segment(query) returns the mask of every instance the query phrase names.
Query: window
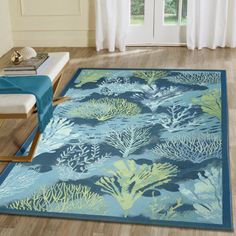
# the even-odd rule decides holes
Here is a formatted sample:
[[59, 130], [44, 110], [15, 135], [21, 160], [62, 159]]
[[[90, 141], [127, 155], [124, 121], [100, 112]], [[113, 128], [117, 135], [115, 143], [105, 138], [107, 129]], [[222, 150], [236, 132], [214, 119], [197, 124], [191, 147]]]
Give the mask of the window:
[[130, 24], [133, 25], [144, 25], [145, 5], [145, 0], [131, 0], [131, 13]]
[[187, 0], [130, 0], [130, 19], [129, 32], [128, 36], [127, 41], [129, 45], [139, 45], [148, 44], [167, 45], [165, 46], [174, 45], [182, 45], [186, 43], [186, 30]]
[[165, 0], [165, 4], [164, 23], [167, 24], [186, 24], [187, 8], [187, 0]]

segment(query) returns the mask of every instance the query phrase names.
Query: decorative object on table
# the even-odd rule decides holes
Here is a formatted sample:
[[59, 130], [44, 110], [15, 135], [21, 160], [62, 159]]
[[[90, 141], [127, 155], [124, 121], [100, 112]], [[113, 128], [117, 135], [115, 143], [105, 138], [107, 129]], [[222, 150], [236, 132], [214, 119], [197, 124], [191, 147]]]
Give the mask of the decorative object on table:
[[37, 57], [37, 53], [33, 48], [29, 47], [25, 47], [21, 49], [20, 52], [23, 57], [24, 60], [29, 60], [29, 59]]
[[226, 230], [232, 230], [231, 201], [229, 179], [227, 115], [227, 96], [225, 71], [130, 69], [80, 69], [63, 93], [72, 99], [56, 107], [53, 118], [46, 128], [40, 140], [36, 156], [31, 164], [10, 164], [3, 173], [0, 179], [0, 213], [80, 219], [185, 227]]
[[33, 57], [29, 59], [23, 60], [20, 64], [16, 65], [13, 63], [12, 62], [7, 65], [4, 69], [4, 74], [9, 75], [33, 75], [37, 74], [37, 71], [40, 66], [49, 58], [48, 53], [38, 53], [36, 57]]
[[11, 61], [14, 65], [18, 65], [23, 61], [23, 57], [19, 51], [14, 51], [11, 56]]

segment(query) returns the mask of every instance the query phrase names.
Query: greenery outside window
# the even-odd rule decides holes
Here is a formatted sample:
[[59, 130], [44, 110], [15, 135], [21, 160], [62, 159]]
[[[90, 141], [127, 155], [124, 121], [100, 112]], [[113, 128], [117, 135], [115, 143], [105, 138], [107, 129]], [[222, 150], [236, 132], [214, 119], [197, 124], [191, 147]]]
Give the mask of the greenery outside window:
[[[164, 15], [164, 24], [177, 24], [181, 25], [182, 24], [186, 24], [187, 8], [187, 0], [165, 0]], [[145, 15], [145, 0], [131, 0], [131, 13], [130, 24], [133, 25], [144, 25]]]
[[164, 23], [167, 24], [186, 24], [187, 10], [187, 0], [165, 0], [165, 6]]
[[131, 25], [144, 25], [145, 9], [145, 0], [131, 0], [131, 19], [130, 21]]

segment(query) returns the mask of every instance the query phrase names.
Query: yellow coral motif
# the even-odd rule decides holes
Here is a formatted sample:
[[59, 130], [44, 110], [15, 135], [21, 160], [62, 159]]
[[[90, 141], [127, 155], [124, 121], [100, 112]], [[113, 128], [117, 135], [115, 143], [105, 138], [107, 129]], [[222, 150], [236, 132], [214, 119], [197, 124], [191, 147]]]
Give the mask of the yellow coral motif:
[[135, 77], [143, 79], [147, 81], [148, 85], [152, 85], [155, 81], [164, 77], [168, 75], [168, 72], [166, 71], [159, 70], [161, 71], [155, 70], [151, 70], [143, 71], [145, 70], [142, 70], [138, 71], [134, 71], [134, 75]]
[[121, 160], [114, 163], [115, 170], [107, 170], [107, 173], [112, 174], [114, 177], [103, 177], [95, 183], [102, 187], [102, 191], [109, 194], [115, 198], [120, 205], [124, 212], [124, 216], [127, 217], [128, 216], [128, 212], [132, 207], [135, 202], [147, 191], [166, 183], [170, 182], [172, 177], [176, 176], [177, 172], [177, 167], [171, 164], [167, 163], [161, 163], [149, 165], [144, 164], [139, 167], [133, 160], [123, 161]]
[[25, 210], [30, 210], [48, 212], [64, 212], [77, 211], [81, 213], [98, 213], [103, 214], [105, 211], [105, 205], [103, 197], [91, 191], [89, 187], [81, 185], [77, 185], [69, 184], [64, 182], [48, 187], [43, 187], [30, 198], [20, 200], [13, 202], [8, 206], [10, 209]]
[[96, 119], [99, 121], [105, 121], [110, 119], [114, 117], [120, 116], [124, 117], [125, 116], [130, 116], [135, 115], [141, 112], [141, 110], [138, 105], [134, 103], [128, 102], [128, 100], [119, 98], [103, 98], [99, 99], [92, 99], [79, 105], [79, 107], [77, 108], [72, 109], [69, 113], [70, 115], [86, 119]]

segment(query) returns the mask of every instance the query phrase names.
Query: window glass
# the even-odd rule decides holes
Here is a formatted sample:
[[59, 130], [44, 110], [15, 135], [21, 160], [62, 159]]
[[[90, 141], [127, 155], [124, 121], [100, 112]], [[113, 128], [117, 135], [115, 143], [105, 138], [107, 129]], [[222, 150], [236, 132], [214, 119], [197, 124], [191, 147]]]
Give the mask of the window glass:
[[165, 6], [164, 23], [167, 24], [186, 24], [187, 8], [187, 0], [165, 0]]
[[143, 25], [144, 23], [144, 14], [145, 4], [145, 0], [131, 0], [131, 16], [130, 23], [133, 25]]

